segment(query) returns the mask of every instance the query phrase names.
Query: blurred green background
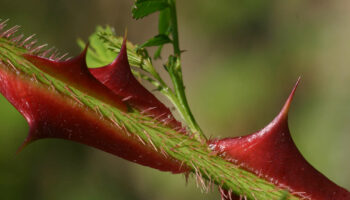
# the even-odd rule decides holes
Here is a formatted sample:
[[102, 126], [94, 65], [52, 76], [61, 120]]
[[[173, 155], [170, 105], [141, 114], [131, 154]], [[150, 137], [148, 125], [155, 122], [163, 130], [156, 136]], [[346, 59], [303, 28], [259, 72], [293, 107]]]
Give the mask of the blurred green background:
[[[350, 84], [350, 2], [346, 0], [320, 1], [291, 0], [287, 1], [269, 0], [264, 1], [252, 0], [223, 0], [219, 1], [207, 0], [177, 0], [181, 48], [187, 51], [183, 55], [183, 67], [185, 83], [190, 104], [197, 119], [207, 134], [216, 137], [237, 136], [254, 132], [265, 126], [279, 111], [298, 77], [303, 76], [291, 109], [289, 121], [293, 138], [305, 157], [320, 171], [341, 186], [350, 189], [350, 92], [349, 88]], [[19, 154], [14, 153], [27, 135], [28, 125], [18, 112], [1, 96], [0, 101], [0, 199], [19, 200], [71, 200], [95, 200], [128, 199], [142, 200], [215, 199], [219, 198], [215, 190], [209, 194], [202, 194], [192, 181], [186, 186], [184, 178], [180, 175], [172, 175], [137, 165], [92, 148], [68, 141], [49, 139], [33, 143]], [[73, 55], [78, 54], [79, 50], [75, 40], [79, 37], [86, 39], [94, 30], [96, 25], [111, 24], [120, 36], [128, 28], [128, 39], [135, 43], [140, 43], [157, 34], [157, 14], [138, 21], [131, 19], [131, 0], [25, 0], [0, 0], [0, 19], [11, 18], [10, 25], [19, 24], [27, 35], [35, 32], [42, 43], [47, 43]]]

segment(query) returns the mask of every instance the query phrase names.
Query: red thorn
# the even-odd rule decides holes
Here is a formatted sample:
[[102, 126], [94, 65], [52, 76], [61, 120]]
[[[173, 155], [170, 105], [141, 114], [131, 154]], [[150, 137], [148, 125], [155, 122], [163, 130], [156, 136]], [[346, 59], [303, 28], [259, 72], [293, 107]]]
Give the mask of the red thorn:
[[284, 105], [277, 116], [275, 117], [273, 121], [272, 121], [263, 129], [259, 131], [260, 134], [264, 134], [269, 132], [269, 130], [277, 126], [279, 126], [283, 124], [286, 124], [288, 130], [288, 115], [290, 107], [291, 104], [296, 90], [300, 82], [300, 79], [302, 78], [299, 77], [292, 90]]
[[88, 94], [98, 98], [102, 98], [118, 108], [123, 111], [127, 111], [126, 105], [122, 102], [121, 98], [97, 80], [89, 71], [85, 60], [88, 48], [87, 44], [85, 48], [81, 54], [74, 58], [67, 61], [56, 61], [30, 54], [24, 54], [23, 56], [41, 70], [56, 78], [68, 83], [74, 87]]
[[293, 141], [288, 126], [288, 113], [293, 96], [301, 78], [299, 78], [282, 109], [275, 119], [267, 126], [263, 129], [255, 133], [243, 137], [231, 138], [210, 141], [210, 147], [218, 152], [228, 160], [262, 177], [281, 188], [286, 189], [302, 198], [311, 197], [311, 199], [324, 200], [334, 199], [341, 200], [349, 200], [350, 196], [349, 192], [332, 182], [309, 164], [300, 153]]
[[[300, 76], [295, 84], [293, 89], [284, 105], [282, 109], [277, 117], [278, 119], [279, 117], [281, 121], [283, 119], [281, 118], [287, 118], [288, 116], [289, 109], [294, 96], [296, 90], [300, 82], [301, 78]], [[284, 119], [286, 120], [288, 119]]]
[[128, 60], [126, 42], [127, 44], [126, 33], [121, 47], [120, 52], [116, 59], [110, 64], [106, 66], [98, 68], [91, 68], [89, 69], [92, 75], [102, 83], [116, 94], [122, 97], [122, 101], [124, 101], [128, 103], [132, 106], [143, 112], [152, 116], [160, 121], [166, 120], [168, 122], [169, 126], [173, 128], [181, 126], [181, 123], [175, 120], [169, 108], [168, 108], [155, 97], [154, 95], [141, 85], [133, 75]]
[[29, 141], [28, 136], [24, 141], [19, 147], [16, 152], [16, 154], [19, 154], [21, 151], [22, 153], [22, 150], [30, 143], [30, 139]]
[[126, 27], [125, 29], [123, 41], [127, 41], [127, 37], [128, 31]]
[[113, 125], [107, 120], [101, 120], [99, 116], [94, 112], [78, 105], [71, 99], [67, 98], [56, 92], [51, 90], [47, 87], [36, 84], [29, 78], [22, 77], [7, 69], [0, 66], [0, 93], [4, 95], [8, 100], [25, 118], [30, 126], [30, 130], [28, 136], [17, 152], [20, 152], [25, 146], [34, 141], [45, 138], [57, 138], [69, 140], [91, 146], [136, 163], [164, 171], [175, 173], [189, 172], [189, 168], [185, 166], [180, 169], [180, 162], [169, 156], [165, 157], [154, 149], [151, 145], [144, 145], [132, 135], [128, 134], [127, 129], [124, 125], [119, 124], [125, 128], [119, 128]]
[[[19, 147], [16, 152], [16, 154], [18, 154], [29, 144], [35, 141], [36, 139], [34, 137], [36, 134], [35, 133], [37, 129], [37, 127], [29, 122], [30, 126], [30, 129], [28, 134], [26, 138], [23, 142]], [[28, 119], [27, 121], [29, 121]]]

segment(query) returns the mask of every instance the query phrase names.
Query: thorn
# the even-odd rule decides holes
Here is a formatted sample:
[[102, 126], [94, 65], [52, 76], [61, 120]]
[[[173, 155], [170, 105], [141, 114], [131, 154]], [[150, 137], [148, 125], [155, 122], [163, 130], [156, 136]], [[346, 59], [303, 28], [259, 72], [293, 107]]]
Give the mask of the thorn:
[[19, 147], [16, 152], [16, 154], [18, 154], [29, 144], [35, 140], [33, 137], [34, 134], [36, 130], [36, 125], [35, 127], [34, 123], [28, 122], [30, 126], [30, 129], [28, 135], [24, 141]]
[[37, 76], [33, 73], [32, 76], [34, 81], [37, 82], [38, 82]]
[[[219, 151], [224, 158], [232, 163], [239, 165], [243, 168], [265, 179], [279, 188], [288, 188], [289, 191], [297, 191], [304, 187], [306, 193], [310, 195], [314, 199], [338, 199], [343, 195], [349, 195], [349, 193], [332, 182], [320, 173], [307, 162], [298, 149], [292, 139], [288, 126], [288, 112], [297, 87], [300, 81], [300, 76], [279, 114], [263, 129], [255, 133], [246, 136], [233, 138], [227, 138], [213, 142], [215, 150]], [[245, 183], [246, 179], [244, 174], [238, 174]], [[252, 189], [259, 190], [259, 188], [250, 188]], [[256, 199], [253, 193], [251, 196]], [[271, 170], [271, 168], [277, 169], [279, 170]], [[320, 186], [323, 188], [321, 191]], [[335, 194], [338, 198], [335, 198]]]
[[20, 72], [19, 71], [8, 58], [7, 60], [6, 60], [9, 65], [13, 68], [16, 73]]
[[122, 130], [123, 128], [128, 137], [132, 136], [131, 135], [125, 125], [126, 124], [121, 124], [122, 128]]
[[150, 135], [148, 134], [146, 130], [143, 130], [144, 133], [148, 139], [148, 140], [155, 150], [157, 153], [158, 151], [158, 150], [151, 139]]
[[54, 48], [55, 47], [53, 47], [52, 47], [48, 49], [43, 52], [38, 56], [43, 57], [45, 58]]
[[133, 96], [128, 96], [122, 99], [123, 102], [126, 101], [130, 100], [132, 97]]
[[154, 120], [160, 121], [158, 120], [163, 117], [165, 117], [163, 116], [167, 114], [168, 113], [163, 113], [159, 115], [155, 117], [154, 116]]
[[65, 59], [65, 61], [69, 61], [74, 57], [69, 57]]
[[140, 136], [136, 134], [136, 135], [141, 143], [144, 145], [146, 145], [146, 144], [142, 138]]
[[252, 197], [253, 195], [254, 200], [257, 200], [257, 198], [256, 198], [254, 193], [252, 192], [251, 191]]
[[43, 48], [49, 45], [47, 44], [42, 44], [44, 45], [40, 45], [36, 47], [31, 50], [30, 49], [30, 53], [34, 54], [36, 51], [39, 51]]
[[127, 40], [127, 36], [128, 32], [127, 28], [125, 28], [124, 35], [124, 40], [126, 41]]
[[37, 42], [37, 40], [34, 40], [32, 41], [26, 45], [25, 46], [26, 49], [29, 50], [33, 47], [32, 46], [36, 44]]
[[33, 34], [31, 35], [22, 41], [22, 43], [18, 46], [20, 47], [24, 46], [23, 45], [34, 37], [35, 37], [36, 34]]
[[[162, 155], [166, 158], [168, 158], [168, 156], [164, 149], [162, 148], [164, 147], [160, 147], [160, 151]], [[181, 167], [180, 168], [181, 170]]]
[[28, 136], [24, 141], [19, 147], [16, 152], [16, 154], [20, 154], [18, 153], [22, 152], [23, 149], [30, 143], [30, 139], [28, 139]]
[[233, 192], [231, 188], [228, 192], [229, 200], [233, 200], [232, 195]]
[[112, 118], [110, 118], [113, 123], [121, 130], [122, 130], [122, 128], [117, 121], [118, 121], [115, 115], [115, 113], [112, 113]]
[[70, 89], [68, 85], [65, 85], [64, 88], [69, 92], [71, 97], [77, 102], [82, 105], [84, 105], [84, 103], [80, 101], [74, 92]]
[[11, 28], [3, 32], [0, 36], [0, 37], [4, 37], [5, 35], [5, 38], [8, 38], [17, 31], [20, 27], [21, 26], [16, 25]]
[[[10, 20], [8, 19], [4, 20], [1, 24], [0, 22], [0, 26], [1, 26], [8, 22]], [[1, 22], [1, 18], [0, 20]]]
[[148, 112], [157, 108], [158, 107], [150, 107], [146, 109], [141, 111], [140, 114], [143, 114]]
[[48, 59], [53, 61], [57, 58], [55, 58], [58, 53], [58, 51], [56, 48], [55, 51], [50, 55]]
[[64, 54], [60, 57], [55, 60], [57, 62], [61, 60], [69, 54], [67, 53]]
[[12, 42], [16, 44], [17, 46], [18, 44], [17, 43], [22, 40], [22, 39], [24, 36], [22, 33], [21, 35], [14, 37], [10, 40]]
[[8, 19], [4, 20], [4, 21], [0, 23], [0, 30], [1, 30], [7, 26], [7, 21], [8, 23], [9, 19]]
[[227, 199], [227, 197], [224, 190], [221, 185], [218, 186], [221, 196], [221, 197], [223, 200]]
[[104, 115], [103, 115], [101, 110], [99, 106], [95, 106], [94, 109], [96, 113], [100, 116], [100, 119], [103, 119], [104, 117]]
[[299, 77], [293, 88], [293, 89], [289, 96], [280, 113], [277, 117], [283, 118], [287, 117], [290, 106], [294, 96], [296, 90], [300, 82], [301, 78], [302, 77]]

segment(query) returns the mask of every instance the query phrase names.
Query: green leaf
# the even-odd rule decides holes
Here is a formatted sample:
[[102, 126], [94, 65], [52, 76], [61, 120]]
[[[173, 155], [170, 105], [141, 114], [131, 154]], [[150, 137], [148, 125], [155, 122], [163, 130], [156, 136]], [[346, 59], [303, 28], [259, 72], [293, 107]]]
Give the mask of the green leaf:
[[165, 34], [169, 32], [170, 26], [170, 11], [167, 7], [167, 9], [165, 9], [161, 11], [160, 12], [159, 17], [158, 30], [159, 34]]
[[[103, 31], [107, 34], [114, 34], [114, 33], [113, 29], [108, 26], [104, 28], [100, 26], [99, 25], [96, 29], [95, 33], [90, 36], [89, 39], [89, 49], [87, 53], [87, 57], [86, 59], [87, 63], [90, 68], [94, 68], [104, 66], [110, 63], [116, 58], [117, 54], [117, 52], [112, 51], [108, 49], [108, 45], [103, 41], [99, 37], [98, 33]], [[77, 42], [81, 49], [84, 49], [86, 44], [83, 40], [79, 39], [78, 38]]]
[[140, 46], [139, 48], [147, 47], [152, 46], [157, 46], [172, 42], [170, 38], [166, 35], [164, 34], [160, 34], [150, 39]]
[[[159, 16], [158, 30], [159, 34], [164, 34], [169, 35], [171, 27], [170, 18], [170, 12], [169, 8], [163, 9], [165, 10], [160, 11]], [[161, 53], [163, 46], [164, 45], [160, 45], [157, 49], [155, 53], [154, 54], [154, 59], [158, 59], [161, 58]]]
[[154, 54], [154, 59], [160, 59], [161, 57], [161, 53], [163, 46], [164, 45], [160, 45], [157, 49], [155, 53]]
[[170, 6], [166, 0], [137, 0], [134, 7], [132, 10], [132, 12], [133, 18], [138, 19], [142, 18], [157, 11], [160, 11]]

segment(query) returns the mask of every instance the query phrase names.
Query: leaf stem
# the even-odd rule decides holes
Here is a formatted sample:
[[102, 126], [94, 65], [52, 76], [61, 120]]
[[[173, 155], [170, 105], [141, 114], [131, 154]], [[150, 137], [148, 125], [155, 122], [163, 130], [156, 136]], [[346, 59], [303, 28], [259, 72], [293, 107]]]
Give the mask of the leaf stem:
[[173, 44], [174, 52], [175, 56], [181, 57], [180, 56], [181, 52], [180, 50], [179, 43], [178, 30], [177, 21], [176, 4], [175, 0], [169, 0], [170, 16], [170, 17], [172, 28], [171, 32], [173, 40]]
[[174, 91], [180, 105], [176, 106], [180, 108], [179, 111], [189, 127], [191, 132], [193, 133], [196, 139], [201, 140], [207, 140], [205, 135], [196, 121], [190, 109], [186, 96], [185, 91], [185, 87], [183, 82], [181, 64], [180, 59], [181, 55], [181, 51], [179, 45], [178, 27], [177, 23], [176, 4], [176, 0], [168, 0], [169, 5], [170, 15], [171, 29], [172, 41], [174, 52], [174, 56], [170, 56], [168, 62], [168, 66], [166, 66], [173, 83], [174, 87]]
[[183, 83], [181, 65], [179, 57], [170, 56], [168, 64], [166, 67], [169, 73], [169, 74], [174, 86], [174, 91], [178, 101], [176, 103], [179, 105], [177, 105], [179, 112], [182, 116], [186, 122], [190, 130], [193, 134], [195, 138], [201, 141], [206, 140], [206, 138], [203, 132], [198, 124], [195, 119], [190, 109], [186, 96], [185, 91], [185, 87]]

